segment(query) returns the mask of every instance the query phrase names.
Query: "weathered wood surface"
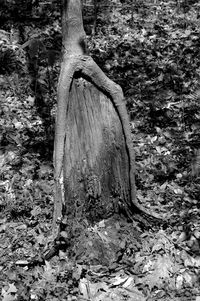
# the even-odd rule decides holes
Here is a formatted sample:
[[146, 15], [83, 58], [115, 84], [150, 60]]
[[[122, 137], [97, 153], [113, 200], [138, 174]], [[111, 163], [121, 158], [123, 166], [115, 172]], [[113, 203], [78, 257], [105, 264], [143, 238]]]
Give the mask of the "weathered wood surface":
[[69, 103], [67, 108], [64, 159], [63, 165], [65, 189], [66, 209], [66, 215], [77, 214], [77, 217], [85, 212], [88, 218], [94, 220], [101, 219], [110, 215], [127, 205], [131, 205], [129, 159], [122, 126], [118, 115], [111, 100], [102, 92], [93, 85], [82, 79], [75, 79], [72, 84], [69, 97]]

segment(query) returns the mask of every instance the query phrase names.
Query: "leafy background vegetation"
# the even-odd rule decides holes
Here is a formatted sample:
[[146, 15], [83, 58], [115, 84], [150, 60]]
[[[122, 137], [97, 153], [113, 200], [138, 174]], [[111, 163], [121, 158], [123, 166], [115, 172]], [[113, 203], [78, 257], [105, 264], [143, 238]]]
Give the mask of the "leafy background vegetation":
[[[15, 1], [1, 0], [0, 25], [0, 146], [0, 228], [1, 240], [0, 281], [2, 301], [17, 300], [81, 300], [82, 297], [94, 300], [111, 300], [111, 293], [119, 299], [125, 297], [129, 300], [167, 300], [199, 300], [200, 232], [199, 228], [200, 160], [200, 2], [195, 0], [171, 1], [137, 0], [133, 2], [128, 0], [96, 1], [97, 9], [95, 14], [94, 3], [88, 0], [83, 1], [84, 23], [87, 35], [90, 54], [109, 77], [122, 86], [128, 111], [130, 115], [133, 143], [136, 155], [136, 181], [138, 192], [138, 199], [145, 206], [167, 216], [166, 222], [158, 226], [157, 222], [137, 215], [130, 231], [129, 225], [116, 222], [115, 227], [124, 234], [118, 250], [117, 261], [106, 269], [102, 267], [91, 268], [83, 262], [72, 262], [66, 259], [66, 254], [62, 251], [49, 262], [43, 264], [42, 253], [47, 243], [51, 227], [53, 204], [53, 176], [52, 161], [57, 79], [60, 67], [61, 39], [60, 8], [57, 1]], [[105, 223], [99, 223], [94, 230], [103, 235], [100, 231], [107, 229]], [[89, 287], [91, 292], [89, 296], [85, 289]], [[34, 267], [36, 259], [41, 264]]]

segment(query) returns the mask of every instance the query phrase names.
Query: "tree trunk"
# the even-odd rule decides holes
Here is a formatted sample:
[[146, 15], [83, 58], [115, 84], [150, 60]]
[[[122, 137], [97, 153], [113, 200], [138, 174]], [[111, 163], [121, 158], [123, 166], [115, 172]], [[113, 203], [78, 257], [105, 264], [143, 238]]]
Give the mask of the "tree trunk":
[[93, 85], [83, 80], [79, 79], [73, 81], [70, 91], [66, 122], [66, 135], [64, 157], [64, 177], [66, 212], [71, 218], [85, 216], [91, 221], [95, 221], [107, 217], [115, 212], [119, 212], [119, 207], [123, 208], [125, 204], [130, 207], [131, 205], [131, 193], [129, 175], [129, 158], [122, 126], [118, 115], [110, 98]]
[[127, 112], [123, 100], [123, 94], [121, 88], [107, 77], [86, 52], [85, 34], [83, 26], [80, 0], [63, 0], [62, 28], [63, 32], [63, 58], [58, 85], [58, 100], [54, 152], [55, 184], [55, 202], [53, 228], [56, 236], [59, 230], [59, 221], [66, 217], [68, 224], [76, 220], [86, 220], [90, 223], [105, 218], [121, 211], [131, 217], [134, 206], [146, 212], [142, 206], [137, 203], [135, 195], [134, 170], [134, 156]]

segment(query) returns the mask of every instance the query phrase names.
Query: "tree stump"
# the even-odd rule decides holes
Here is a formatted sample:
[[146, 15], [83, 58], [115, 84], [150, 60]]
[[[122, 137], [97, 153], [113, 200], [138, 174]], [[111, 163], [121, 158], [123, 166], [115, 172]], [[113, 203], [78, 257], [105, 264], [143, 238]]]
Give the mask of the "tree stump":
[[130, 169], [130, 165], [128, 152], [121, 122], [111, 99], [94, 85], [81, 78], [79, 79], [74, 79], [70, 89], [66, 120], [66, 127], [64, 156], [63, 173], [64, 179], [65, 201], [66, 203], [65, 212], [70, 218], [83, 216], [92, 221], [96, 221], [118, 212], [121, 207], [122, 211], [125, 205], [131, 207]]

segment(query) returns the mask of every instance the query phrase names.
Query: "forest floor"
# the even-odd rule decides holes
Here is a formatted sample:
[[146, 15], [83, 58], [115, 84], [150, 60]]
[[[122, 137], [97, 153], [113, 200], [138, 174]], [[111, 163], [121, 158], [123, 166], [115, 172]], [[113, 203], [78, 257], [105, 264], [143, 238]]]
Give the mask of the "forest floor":
[[[51, 237], [51, 232], [53, 205], [53, 173], [52, 162], [44, 160], [40, 154], [31, 150], [22, 152], [16, 145], [20, 139], [25, 137], [17, 119], [14, 123], [13, 132], [9, 132], [8, 142], [1, 148], [0, 159], [0, 205], [1, 209], [0, 218], [0, 292], [2, 301], [23, 300], [35, 300], [39, 301], [48, 300], [89, 300], [93, 301], [108, 300], [135, 300], [139, 301], [168, 300], [200, 300], [200, 232], [199, 205], [197, 197], [199, 190], [199, 177], [188, 176], [188, 171], [179, 170], [175, 167], [175, 172], [171, 178], [167, 175], [166, 180], [163, 160], [169, 157], [173, 142], [167, 132], [157, 127], [153, 135], [142, 132], [137, 122], [132, 123], [133, 133], [133, 140], [136, 154], [137, 170], [138, 201], [142, 203], [146, 208], [150, 208], [164, 216], [164, 220], [160, 221], [137, 214], [133, 215], [133, 220], [128, 222], [121, 216], [115, 216], [107, 220], [103, 220], [91, 226], [85, 225], [85, 230], [79, 245], [75, 245], [70, 254], [67, 248], [69, 243], [67, 235], [63, 234], [60, 246], [53, 256], [45, 257]], [[6, 95], [7, 107], [9, 101]]]
[[[53, 195], [54, 185], [52, 160], [53, 146], [53, 123], [55, 118], [56, 86], [60, 67], [61, 31], [57, 16], [61, 14], [55, 8], [50, 15], [44, 2], [36, 1], [40, 7], [35, 10], [37, 19], [39, 11], [52, 21], [46, 26], [22, 23], [23, 33], [23, 48], [16, 45], [14, 32], [16, 25], [10, 24], [10, 33], [1, 29], [0, 100], [0, 272], [0, 300], [5, 301], [65, 301], [108, 301], [112, 300], [143, 301], [200, 301], [200, 143], [199, 128], [200, 124], [199, 51], [199, 0], [189, 4], [183, 1], [135, 1], [134, 16], [124, 3], [106, 14], [103, 6], [99, 16], [100, 24], [99, 31], [90, 43], [93, 58], [104, 71], [121, 86], [127, 98], [127, 107], [132, 119], [131, 125], [133, 144], [136, 156], [136, 181], [138, 202], [164, 217], [161, 221], [138, 213], [133, 215], [132, 221], [127, 222], [123, 216], [115, 216], [92, 225], [74, 223], [72, 231], [77, 232], [82, 231], [82, 238], [71, 249], [69, 233], [61, 232], [57, 247], [53, 246], [51, 233], [53, 210]], [[9, 17], [5, 8], [5, 29], [9, 29]], [[49, 255], [50, 246], [55, 252]], [[14, 1], [6, 1], [12, 6]]]

